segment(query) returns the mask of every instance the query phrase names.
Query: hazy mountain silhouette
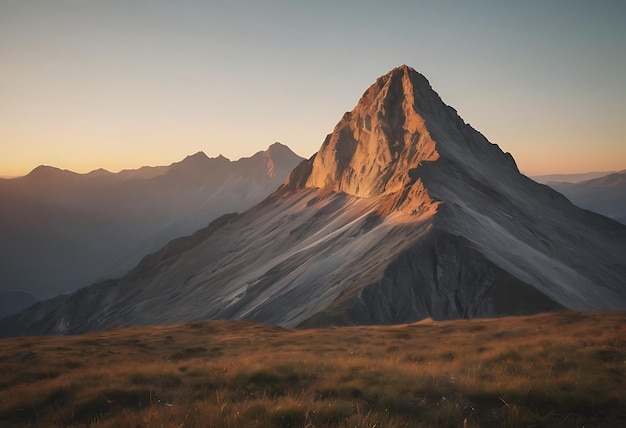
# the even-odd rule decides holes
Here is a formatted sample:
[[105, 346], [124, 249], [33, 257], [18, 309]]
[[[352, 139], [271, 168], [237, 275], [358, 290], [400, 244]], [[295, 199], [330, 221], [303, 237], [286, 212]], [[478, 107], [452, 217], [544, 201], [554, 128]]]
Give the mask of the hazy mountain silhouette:
[[626, 227], [610, 219], [574, 206], [563, 195], [520, 174], [511, 155], [502, 151], [466, 123], [434, 93], [425, 77], [404, 65], [379, 78], [361, 98], [354, 110], [345, 114], [314, 156], [297, 166], [282, 187], [258, 205], [241, 214], [223, 216], [193, 235], [175, 240], [145, 258], [124, 277], [102, 283], [36, 305], [0, 323], [3, 334], [66, 334], [118, 326], [168, 323], [194, 319], [248, 319], [287, 326], [339, 324], [402, 323], [429, 317], [437, 319], [494, 316], [537, 312], [565, 307], [580, 310], [626, 309]]
[[102, 279], [123, 274], [147, 254], [161, 247], [171, 239], [188, 234], [209, 224], [211, 220], [225, 213], [243, 210], [262, 200], [279, 186], [294, 166], [303, 160], [285, 146], [277, 143], [251, 157], [232, 162], [224, 157], [210, 158], [200, 152], [168, 166], [149, 167], [112, 173], [102, 169], [83, 174], [41, 165], [24, 177], [0, 180], [0, 290], [19, 289], [44, 297], [68, 292]]
[[610, 171], [600, 172], [597, 171], [593, 172], [582, 173], [562, 174], [551, 174], [543, 175], [531, 176], [532, 179], [538, 182], [543, 184], [556, 183], [576, 183], [602, 177], [616, 172], [618, 171]]
[[29, 293], [21, 291], [12, 291], [0, 291], [0, 318], [17, 313], [39, 301], [36, 297]]
[[604, 215], [620, 222], [626, 225], [626, 170], [619, 172], [610, 174], [597, 178], [576, 183], [560, 182], [549, 182], [548, 185], [566, 196], [575, 204], [581, 207]]

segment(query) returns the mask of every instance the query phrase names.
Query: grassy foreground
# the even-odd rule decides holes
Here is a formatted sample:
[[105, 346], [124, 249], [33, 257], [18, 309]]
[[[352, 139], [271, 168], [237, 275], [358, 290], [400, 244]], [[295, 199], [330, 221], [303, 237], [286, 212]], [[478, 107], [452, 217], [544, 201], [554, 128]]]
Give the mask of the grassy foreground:
[[122, 329], [71, 337], [31, 337], [0, 340], [0, 427], [26, 426], [163, 427], [507, 427], [555, 426], [559, 427], [626, 426], [626, 313], [562, 313], [526, 317], [446, 322], [425, 322], [400, 326], [352, 327], [293, 331], [254, 323], [212, 321], [160, 327]]

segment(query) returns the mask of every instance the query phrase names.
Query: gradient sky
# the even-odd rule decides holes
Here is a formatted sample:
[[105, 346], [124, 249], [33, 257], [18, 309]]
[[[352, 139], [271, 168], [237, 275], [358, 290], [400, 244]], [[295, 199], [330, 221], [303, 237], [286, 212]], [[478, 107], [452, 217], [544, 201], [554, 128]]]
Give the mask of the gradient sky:
[[405, 63], [424, 74], [445, 102], [455, 108], [463, 118], [501, 148], [512, 153], [523, 173], [532, 174], [622, 170], [626, 165], [626, 1], [480, 1], [376, 1], [360, 0], [328, 1], [134, 1], [0, 0], [0, 176], [24, 175], [40, 163], [83, 172], [103, 167], [112, 171], [144, 165], [168, 164], [200, 150], [213, 157], [221, 153], [232, 159], [250, 155], [278, 140], [306, 158], [314, 153], [345, 111], [351, 110], [367, 87], [392, 68]]

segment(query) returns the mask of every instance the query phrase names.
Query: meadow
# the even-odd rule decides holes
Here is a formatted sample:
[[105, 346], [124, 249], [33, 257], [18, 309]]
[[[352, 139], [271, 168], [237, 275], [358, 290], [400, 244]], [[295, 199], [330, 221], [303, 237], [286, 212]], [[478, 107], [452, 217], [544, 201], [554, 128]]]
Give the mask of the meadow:
[[524, 317], [436, 322], [429, 320], [407, 325], [292, 330], [246, 322], [205, 321], [166, 326], [116, 329], [79, 336], [10, 338], [0, 340], [0, 427], [28, 426], [37, 427], [372, 427], [626, 427], [626, 313], [561, 312]]

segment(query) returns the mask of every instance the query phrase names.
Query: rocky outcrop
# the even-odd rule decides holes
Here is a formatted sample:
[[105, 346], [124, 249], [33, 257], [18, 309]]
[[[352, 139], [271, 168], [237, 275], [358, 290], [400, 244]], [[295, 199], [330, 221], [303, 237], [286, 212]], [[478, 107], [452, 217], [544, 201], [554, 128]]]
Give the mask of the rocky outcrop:
[[423, 77], [411, 72], [408, 68], [402, 67], [377, 80], [365, 93], [354, 110], [346, 114], [335, 128], [334, 132], [328, 136], [312, 162], [311, 172], [305, 184], [308, 187], [328, 188], [361, 197], [372, 197], [401, 191], [413, 180], [408, 171], [426, 161], [435, 161], [440, 157], [435, 142], [431, 137], [422, 117], [414, 113], [417, 106], [421, 104], [429, 105], [435, 103], [438, 98]]

